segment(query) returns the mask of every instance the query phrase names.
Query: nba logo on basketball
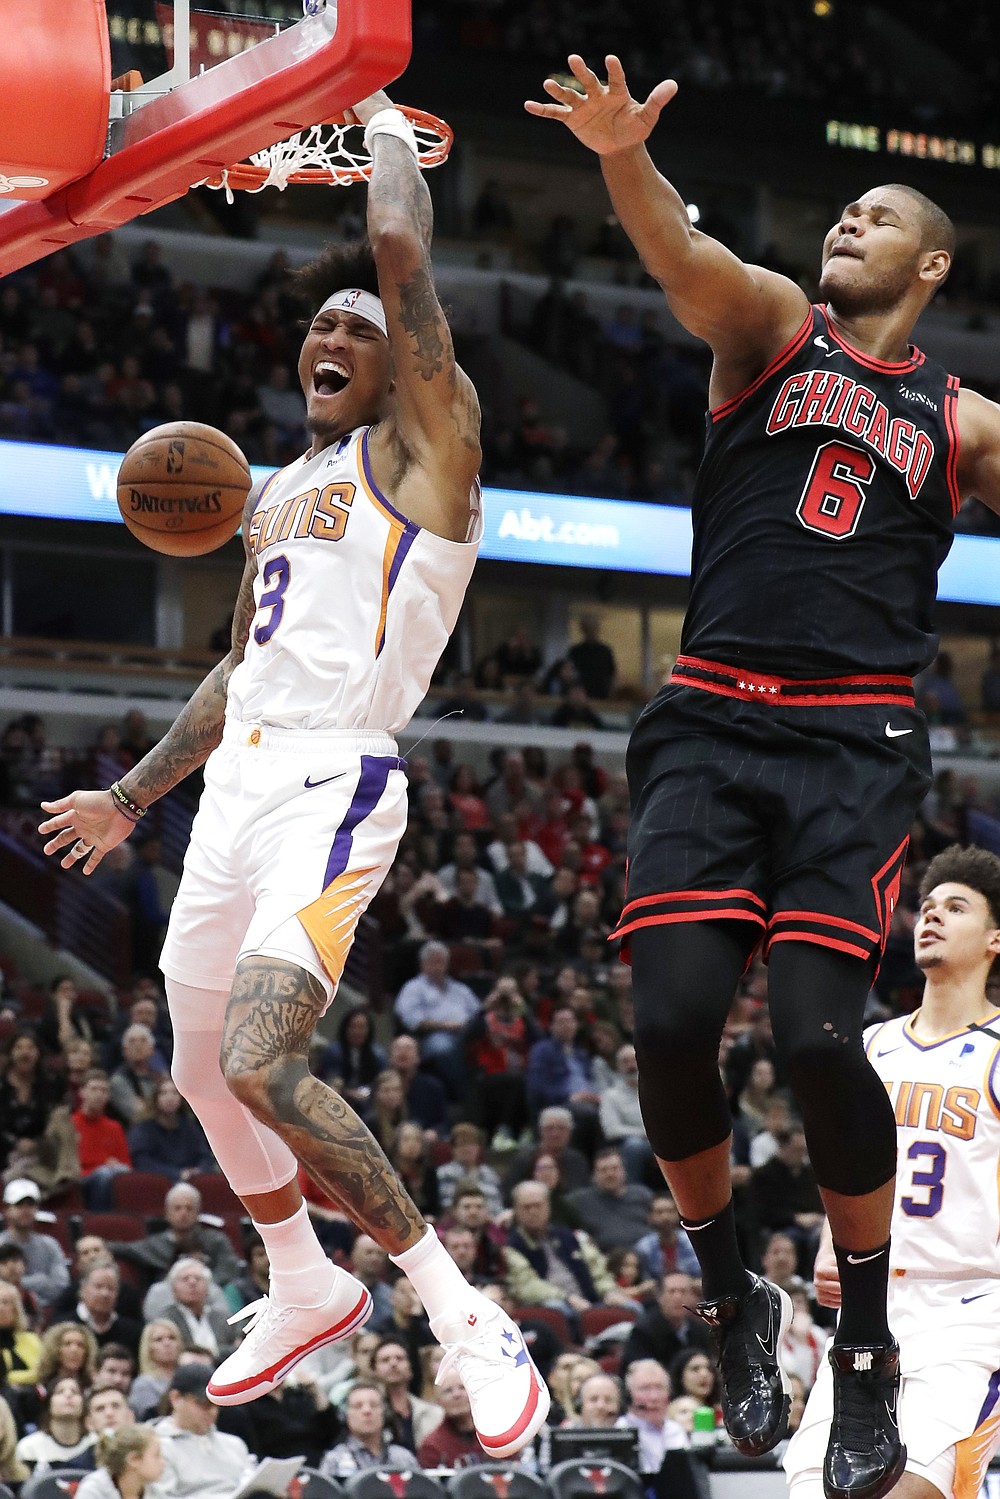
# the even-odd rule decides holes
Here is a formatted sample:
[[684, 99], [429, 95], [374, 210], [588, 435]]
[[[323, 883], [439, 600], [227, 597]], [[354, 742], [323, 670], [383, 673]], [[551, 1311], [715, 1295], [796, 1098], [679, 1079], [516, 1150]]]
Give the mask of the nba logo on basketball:
[[166, 473], [177, 473], [183, 469], [185, 444], [183, 440], [174, 440], [169, 443], [166, 456]]

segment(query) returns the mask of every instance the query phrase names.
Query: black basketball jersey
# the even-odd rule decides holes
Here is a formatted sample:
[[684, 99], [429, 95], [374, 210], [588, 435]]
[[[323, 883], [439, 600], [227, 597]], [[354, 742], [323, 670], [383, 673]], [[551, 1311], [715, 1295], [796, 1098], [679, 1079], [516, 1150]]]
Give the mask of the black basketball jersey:
[[824, 309], [816, 305], [787, 346], [747, 389], [709, 413], [706, 449], [694, 488], [691, 595], [682, 637], [682, 653], [776, 674], [811, 677], [872, 672], [912, 676], [929, 664], [937, 647], [931, 619], [939, 568], [949, 550], [959, 504], [957, 412], [959, 381], [914, 348], [908, 361], [890, 364], [849, 347], [837, 334]]

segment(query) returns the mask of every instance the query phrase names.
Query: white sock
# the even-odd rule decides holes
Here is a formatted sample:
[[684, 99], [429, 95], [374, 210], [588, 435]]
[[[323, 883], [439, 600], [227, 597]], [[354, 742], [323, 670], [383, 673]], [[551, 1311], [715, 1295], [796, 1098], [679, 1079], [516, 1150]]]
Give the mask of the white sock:
[[426, 1234], [418, 1243], [399, 1255], [389, 1255], [392, 1262], [404, 1271], [422, 1302], [432, 1325], [438, 1317], [458, 1314], [469, 1298], [471, 1288], [433, 1229], [428, 1227]]
[[290, 1218], [276, 1223], [253, 1223], [267, 1249], [270, 1265], [270, 1292], [275, 1301], [282, 1306], [312, 1307], [321, 1304], [330, 1294], [337, 1272], [318, 1240], [304, 1201]]

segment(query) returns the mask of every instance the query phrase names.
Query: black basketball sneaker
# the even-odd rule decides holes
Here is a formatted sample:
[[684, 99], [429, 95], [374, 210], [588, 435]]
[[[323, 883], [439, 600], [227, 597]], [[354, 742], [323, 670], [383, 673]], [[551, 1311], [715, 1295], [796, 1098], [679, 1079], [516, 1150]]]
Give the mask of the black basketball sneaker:
[[786, 1435], [790, 1403], [790, 1386], [779, 1362], [779, 1347], [792, 1319], [793, 1308], [786, 1291], [753, 1274], [751, 1286], [744, 1295], [699, 1303], [693, 1311], [712, 1331], [721, 1372], [722, 1408], [726, 1429], [737, 1451], [754, 1458], [768, 1452]]
[[900, 1438], [897, 1417], [899, 1382], [899, 1346], [894, 1342], [888, 1345], [833, 1345], [828, 1356], [833, 1372], [834, 1409], [823, 1474], [824, 1489], [828, 1499], [878, 1499], [889, 1491], [903, 1473], [907, 1452]]

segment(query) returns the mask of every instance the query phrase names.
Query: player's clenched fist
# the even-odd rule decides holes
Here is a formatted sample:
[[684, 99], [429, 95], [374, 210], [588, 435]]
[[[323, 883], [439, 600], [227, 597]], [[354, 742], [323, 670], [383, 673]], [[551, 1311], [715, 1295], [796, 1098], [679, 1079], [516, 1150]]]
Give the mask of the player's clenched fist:
[[643, 104], [632, 97], [628, 90], [622, 65], [617, 55], [606, 56], [608, 83], [603, 84], [577, 53], [568, 57], [569, 68], [580, 87], [568, 86], [551, 77], [544, 81], [543, 88], [555, 102], [548, 104], [530, 100], [525, 102], [525, 109], [534, 116], [562, 120], [583, 143], [599, 154], [612, 154], [643, 143], [656, 123], [661, 111], [677, 91], [677, 83], [670, 78], [656, 85]]
[[832, 1243], [825, 1239], [821, 1241], [815, 1261], [813, 1274], [816, 1301], [822, 1306], [837, 1310], [841, 1304], [841, 1287], [837, 1262]]

